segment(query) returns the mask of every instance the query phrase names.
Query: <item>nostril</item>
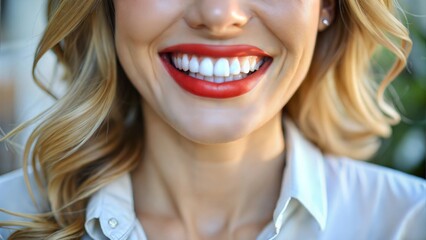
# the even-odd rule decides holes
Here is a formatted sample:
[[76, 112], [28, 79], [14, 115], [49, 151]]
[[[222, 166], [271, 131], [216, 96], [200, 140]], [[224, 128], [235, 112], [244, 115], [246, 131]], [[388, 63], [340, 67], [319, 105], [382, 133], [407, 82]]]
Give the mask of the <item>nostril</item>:
[[246, 25], [247, 23], [251, 18], [252, 17], [247, 14], [245, 14], [239, 11], [232, 11], [232, 13], [231, 15], [234, 20], [234, 21], [233, 25], [237, 27], [242, 27]]
[[209, 31], [213, 35], [225, 35], [230, 33], [234, 33], [245, 26], [251, 17], [248, 11], [244, 11], [242, 4], [235, 1], [211, 0], [202, 0], [196, 2], [188, 7], [186, 12], [184, 18], [188, 26], [194, 29], [203, 29]]

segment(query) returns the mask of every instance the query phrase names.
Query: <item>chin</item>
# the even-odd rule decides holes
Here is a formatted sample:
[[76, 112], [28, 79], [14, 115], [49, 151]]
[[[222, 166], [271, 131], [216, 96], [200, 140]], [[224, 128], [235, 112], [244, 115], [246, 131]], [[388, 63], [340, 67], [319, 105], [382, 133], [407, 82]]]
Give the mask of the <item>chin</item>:
[[222, 144], [232, 142], [242, 138], [248, 135], [250, 131], [247, 126], [247, 121], [243, 124], [236, 123], [232, 124], [217, 124], [212, 126], [212, 124], [201, 124], [199, 123], [195, 125], [186, 125], [182, 128], [177, 130], [179, 134], [183, 136], [189, 140], [200, 144], [204, 144], [208, 145], [213, 144]]

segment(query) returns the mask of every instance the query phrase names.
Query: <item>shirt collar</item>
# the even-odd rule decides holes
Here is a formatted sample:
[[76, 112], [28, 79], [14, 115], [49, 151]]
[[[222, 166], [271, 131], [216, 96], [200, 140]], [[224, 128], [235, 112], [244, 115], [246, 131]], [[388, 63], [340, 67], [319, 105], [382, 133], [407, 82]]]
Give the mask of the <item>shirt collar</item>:
[[[286, 165], [279, 199], [276, 206], [273, 217], [276, 230], [279, 231], [283, 224], [283, 220], [287, 214], [286, 210], [289, 202], [293, 199], [297, 200], [315, 219], [322, 230], [325, 228], [327, 217], [327, 203], [323, 156], [319, 149], [305, 139], [291, 120], [285, 119], [284, 124], [286, 143]], [[133, 202], [132, 187], [129, 173], [114, 181], [100, 190], [92, 196], [87, 207], [85, 228], [89, 236], [94, 239], [104, 239], [106, 235], [111, 239], [125, 239], [128, 237], [136, 223]]]
[[111, 239], [127, 239], [135, 225], [136, 219], [134, 210], [131, 180], [129, 174], [125, 174], [101, 189], [91, 197], [87, 206], [85, 228], [89, 236], [94, 239], [105, 239], [105, 236]]
[[294, 123], [285, 118], [284, 125], [286, 140], [286, 164], [280, 196], [273, 217], [277, 232], [281, 229], [286, 213], [286, 209], [291, 199], [296, 199], [314, 217], [322, 230], [324, 230], [327, 219], [327, 201], [323, 154], [310, 142], [305, 139], [294, 124]]

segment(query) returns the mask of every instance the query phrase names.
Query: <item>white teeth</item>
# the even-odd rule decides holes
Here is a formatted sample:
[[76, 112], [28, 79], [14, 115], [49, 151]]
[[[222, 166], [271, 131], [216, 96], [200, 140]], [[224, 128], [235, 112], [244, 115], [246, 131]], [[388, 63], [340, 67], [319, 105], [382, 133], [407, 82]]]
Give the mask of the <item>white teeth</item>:
[[188, 75], [190, 76], [198, 79], [216, 83], [219, 83], [230, 82], [234, 80], [240, 80], [247, 77], [248, 75], [249, 74], [245, 74], [231, 75], [227, 77], [216, 77], [212, 76], [210, 77], [202, 75], [203, 74], [189, 72]]
[[257, 71], [264, 62], [264, 60], [260, 60], [262, 61], [258, 61], [255, 66], [255, 71]]
[[194, 73], [200, 72], [199, 71], [199, 62], [197, 57], [195, 56], [193, 56], [190, 61], [189, 64], [189, 70]]
[[250, 71], [255, 71], [256, 61], [256, 59], [252, 58], [250, 58]]
[[225, 78], [223, 77], [215, 77], [214, 80], [215, 83], [221, 83], [225, 82]]
[[245, 57], [242, 64], [241, 63], [242, 67], [241, 72], [245, 73], [249, 73], [250, 71], [250, 63], [248, 57]]
[[177, 67], [178, 69], [182, 69], [182, 58], [181, 57], [177, 57]]
[[246, 78], [248, 74], [258, 70], [265, 61], [257, 56], [235, 57], [227, 58], [223, 57], [218, 59], [204, 56], [199, 56], [179, 53], [171, 55], [171, 60], [176, 68], [186, 72], [190, 76], [202, 80], [218, 83], [222, 83]]
[[213, 63], [211, 59], [206, 57], [201, 62], [199, 69], [199, 73], [205, 76], [209, 76], [207, 77], [213, 76]]
[[243, 78], [241, 74], [233, 76], [233, 80], [239, 80]]
[[187, 54], [183, 54], [182, 61], [182, 70], [184, 71], [188, 71], [189, 69], [189, 59]]
[[214, 75], [220, 77], [224, 77], [229, 76], [230, 72], [229, 65], [229, 61], [225, 58], [221, 58], [215, 63], [214, 68]]
[[204, 80], [204, 76], [202, 74], [198, 73], [196, 73], [195, 77], [199, 79]]
[[234, 57], [236, 58], [233, 58], [231, 63], [230, 70], [230, 74], [235, 75], [240, 74], [241, 70], [240, 63], [238, 59], [238, 58]]
[[205, 78], [204, 76], [204, 80], [211, 82], [214, 82], [214, 77], [210, 76], [206, 76]]

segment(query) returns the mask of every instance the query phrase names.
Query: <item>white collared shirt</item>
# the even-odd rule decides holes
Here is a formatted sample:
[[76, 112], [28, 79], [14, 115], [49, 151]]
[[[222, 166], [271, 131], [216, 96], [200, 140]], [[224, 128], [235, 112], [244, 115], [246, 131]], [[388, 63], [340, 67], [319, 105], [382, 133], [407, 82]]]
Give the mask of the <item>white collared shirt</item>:
[[[286, 132], [287, 164], [284, 174], [280, 196], [273, 215], [273, 221], [264, 228], [257, 238], [259, 240], [304, 239], [420, 239], [426, 239], [426, 181], [400, 172], [363, 162], [322, 154], [319, 149], [306, 140], [291, 121], [286, 121], [285, 128]], [[87, 233], [83, 239], [134, 239], [143, 240], [147, 239], [143, 229], [134, 212], [131, 180], [128, 173], [103, 188], [92, 196], [87, 207], [85, 228]], [[14, 172], [0, 178], [0, 192], [3, 196], [0, 200], [0, 208], [23, 212], [36, 212], [34, 206], [30, 205], [21, 173]], [[0, 228], [0, 236], [7, 237], [11, 231]], [[11, 219], [11, 216], [0, 213], [0, 220]]]

